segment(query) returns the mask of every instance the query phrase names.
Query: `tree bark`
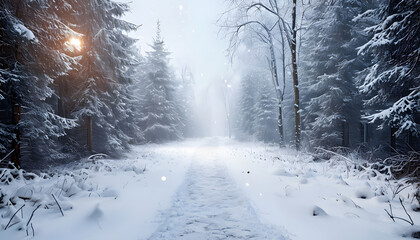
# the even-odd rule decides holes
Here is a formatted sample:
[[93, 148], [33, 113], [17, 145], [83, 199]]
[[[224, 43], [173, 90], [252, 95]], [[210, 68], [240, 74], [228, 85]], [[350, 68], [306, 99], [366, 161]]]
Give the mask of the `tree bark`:
[[293, 0], [292, 21], [292, 32], [291, 53], [292, 57], [293, 79], [293, 84], [295, 99], [294, 103], [295, 121], [295, 140], [296, 150], [300, 150], [300, 140], [301, 136], [300, 119], [299, 90], [299, 85], [298, 76], [296, 48], [297, 42], [296, 16], [297, 6], [296, 7], [297, 1], [298, 0]]
[[228, 132], [229, 138], [230, 140], [232, 135], [231, 132], [231, 127], [230, 118], [227, 119], [228, 123]]
[[15, 127], [15, 128], [14, 132], [15, 136], [12, 142], [12, 148], [13, 154], [12, 152], [11, 158], [12, 162], [16, 168], [20, 168], [21, 161], [20, 160], [21, 156], [20, 147], [20, 142], [21, 134], [20, 129], [18, 125], [20, 121], [21, 115], [21, 109], [20, 105], [13, 100], [12, 107], [13, 105], [13, 116], [12, 123]]
[[278, 123], [278, 129], [280, 137], [279, 141], [280, 147], [283, 147], [284, 145], [283, 127], [282, 112], [282, 103], [283, 102], [279, 101], [278, 112], [279, 110]]
[[[13, 116], [12, 117], [12, 123], [14, 127], [14, 132], [15, 136], [11, 143], [12, 151], [11, 160], [16, 168], [20, 168], [21, 160], [21, 151], [20, 147], [21, 135], [21, 131], [19, 125], [21, 118], [21, 106], [16, 95], [14, 89], [15, 87], [12, 83], [11, 90], [11, 104]], [[21, 54], [20, 47], [19, 43], [15, 43], [15, 59], [17, 65], [21, 58]], [[15, 14], [16, 18], [20, 19], [21, 12], [21, 8], [20, 8], [22, 0], [19, 0], [15, 6]]]
[[92, 152], [93, 149], [92, 144], [93, 146], [92, 142], [93, 136], [93, 131], [92, 127], [93, 123], [92, 123], [93, 121], [91, 116], [88, 116], [86, 121], [87, 129], [87, 143], [88, 151], [91, 152]]
[[361, 122], [360, 125], [360, 137], [361, 135], [360, 142], [363, 144], [367, 144], [368, 142], [368, 123], [366, 122]]
[[279, 143], [280, 147], [282, 147], [284, 143], [283, 131], [282, 110], [282, 92], [280, 92], [280, 87], [278, 77], [278, 73], [277, 64], [274, 47], [273, 39], [271, 35], [271, 32], [267, 29], [266, 29], [270, 46], [270, 51], [271, 61], [270, 68], [271, 66], [272, 77], [274, 81], [275, 87], [275, 91], [276, 91], [279, 103], [278, 108], [279, 108], [278, 123], [279, 139]]
[[343, 120], [342, 123], [342, 146], [344, 147], [348, 147], [350, 146], [349, 131], [349, 125], [347, 121], [345, 120]]
[[390, 144], [392, 149], [390, 150], [392, 151], [396, 151], [396, 136], [397, 128], [391, 127], [390, 136]]
[[[280, 23], [278, 25], [281, 36], [282, 50], [282, 68], [283, 86], [283, 90], [279, 98], [279, 122], [280, 142], [280, 147], [284, 147], [284, 132], [283, 128], [282, 111], [282, 105], [284, 98], [286, 83], [286, 71], [285, 52], [285, 42], [283, 30]], [[275, 1], [277, 13], [279, 10], [277, 5], [277, 1]]]
[[58, 79], [58, 115], [64, 118], [66, 118], [66, 112], [64, 98], [65, 93], [64, 92], [64, 79], [61, 77], [62, 78]]

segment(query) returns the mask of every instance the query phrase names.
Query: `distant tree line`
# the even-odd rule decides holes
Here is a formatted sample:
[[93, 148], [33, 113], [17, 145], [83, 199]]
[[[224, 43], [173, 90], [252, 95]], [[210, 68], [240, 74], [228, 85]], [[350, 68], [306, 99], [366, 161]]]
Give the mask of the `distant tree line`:
[[[418, 0], [390, 0], [384, 1], [366, 0], [333, 0], [295, 1], [260, 0], [256, 1], [228, 1], [231, 5], [231, 10], [225, 13], [221, 23], [231, 41], [230, 51], [236, 54], [241, 46], [263, 49], [258, 57], [266, 68], [266, 72], [271, 73], [272, 84], [271, 98], [276, 98], [276, 91], [280, 91], [286, 97], [278, 102], [277, 106], [272, 102], [264, 104], [259, 103], [258, 97], [253, 98], [250, 92], [255, 93], [255, 85], [266, 85], [264, 74], [254, 74], [252, 70], [254, 63], [242, 73], [241, 96], [237, 102], [238, 108], [244, 111], [237, 111], [237, 132], [254, 136], [258, 131], [248, 124], [266, 107], [273, 113], [278, 112], [278, 108], [283, 108], [279, 116], [284, 130], [279, 133], [285, 137], [287, 142], [293, 141], [310, 149], [343, 147], [350, 148], [386, 146], [389, 151], [402, 150], [420, 150], [420, 5]], [[284, 48], [291, 48], [296, 43], [298, 84], [294, 80], [294, 57]], [[274, 122], [266, 126], [272, 131], [277, 130]], [[300, 121], [292, 118], [297, 107]], [[247, 65], [246, 61], [239, 59], [240, 64]], [[301, 128], [302, 138], [296, 130]], [[289, 73], [282, 76], [284, 69]], [[298, 96], [293, 89], [298, 88]], [[285, 87], [281, 84], [282, 80], [286, 83]], [[294, 38], [295, 30], [299, 34]]]
[[127, 32], [136, 30], [138, 26], [120, 19], [130, 8], [127, 4], [106, 0], [56, 0], [52, 1], [30, 0], [0, 0], [0, 159], [11, 160], [16, 167], [34, 168], [46, 166], [80, 158], [95, 153], [103, 153], [113, 156], [118, 156], [129, 148], [129, 144], [175, 140], [182, 138], [186, 128], [185, 124], [188, 120], [186, 100], [191, 93], [187, 83], [178, 80], [170, 66], [167, 52], [158, 27], [158, 32], [146, 56], [142, 56], [135, 46], [136, 40], [127, 36]]
[[277, 129], [277, 125], [278, 121], [277, 116], [277, 111], [278, 104], [270, 78], [259, 72], [249, 72], [241, 79], [240, 86], [240, 90], [235, 100], [236, 105], [234, 109], [233, 119], [235, 128], [234, 131], [235, 135], [238, 139], [247, 140], [251, 137], [256, 140], [271, 143], [279, 141], [279, 135]]

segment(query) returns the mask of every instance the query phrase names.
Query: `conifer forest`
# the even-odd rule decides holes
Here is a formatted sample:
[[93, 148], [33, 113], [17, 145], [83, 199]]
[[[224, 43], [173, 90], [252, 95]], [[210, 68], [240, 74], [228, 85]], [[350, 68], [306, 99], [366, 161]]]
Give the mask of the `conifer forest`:
[[0, 0], [0, 239], [190, 239], [198, 240], [235, 239], [254, 240], [413, 239], [420, 238], [420, 38], [420, 0], [153, 0]]

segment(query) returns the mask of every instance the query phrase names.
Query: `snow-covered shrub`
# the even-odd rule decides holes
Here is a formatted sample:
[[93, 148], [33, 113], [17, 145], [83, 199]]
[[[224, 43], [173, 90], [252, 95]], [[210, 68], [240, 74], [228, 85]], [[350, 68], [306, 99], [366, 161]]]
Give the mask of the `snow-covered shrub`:
[[383, 167], [389, 169], [390, 173], [397, 178], [405, 177], [410, 178], [413, 182], [420, 182], [420, 152], [413, 151], [407, 154], [401, 154], [389, 157], [383, 161]]

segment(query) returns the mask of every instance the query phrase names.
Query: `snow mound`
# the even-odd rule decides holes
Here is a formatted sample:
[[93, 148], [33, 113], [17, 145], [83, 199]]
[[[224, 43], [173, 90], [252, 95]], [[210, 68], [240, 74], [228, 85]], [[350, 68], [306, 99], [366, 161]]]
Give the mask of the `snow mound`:
[[68, 211], [73, 209], [73, 204], [69, 201], [63, 201], [59, 203], [61, 208], [62, 208], [63, 211]]
[[145, 166], [143, 169], [139, 168], [136, 166], [126, 166], [125, 168], [124, 166], [124, 171], [127, 172], [132, 171], [137, 174], [140, 175], [138, 174], [143, 174], [145, 172], [146, 168]]
[[290, 177], [294, 177], [297, 176], [290, 173], [291, 172], [284, 170], [286, 169], [279, 169], [273, 173], [275, 174], [273, 175], [282, 176]]
[[89, 219], [94, 220], [100, 220], [103, 216], [104, 214], [102, 209], [101, 209], [99, 204], [97, 204], [94, 209], [92, 213], [89, 215]]
[[119, 194], [118, 193], [116, 190], [107, 188], [107, 189], [104, 190], [101, 195], [103, 197], [109, 197], [114, 198], [118, 197]]
[[389, 198], [387, 196], [383, 195], [378, 195], [380, 196], [376, 196], [375, 199], [378, 201], [376, 202], [383, 203], [387, 203], [389, 202]]
[[302, 184], [307, 184], [308, 183], [308, 179], [305, 177], [300, 177], [299, 179], [299, 183]]
[[356, 197], [358, 198], [365, 199], [369, 199], [373, 197], [374, 197], [374, 193], [372, 191], [369, 187], [364, 187], [357, 189], [355, 192]]
[[34, 194], [34, 188], [31, 186], [24, 186], [20, 188], [19, 188], [16, 193], [15, 196], [19, 197], [20, 198], [25, 200], [30, 199], [31, 199]]
[[312, 215], [315, 216], [328, 216], [328, 214], [321, 208], [317, 206], [314, 206], [312, 210]]
[[5, 211], [3, 211], [3, 213], [1, 215], [2, 218], [9, 218], [15, 213], [17, 209], [12, 205], [9, 205], [5, 207]]
[[341, 175], [340, 177], [339, 175], [337, 182], [335, 183], [348, 186], [349, 184], [345, 181], [344, 180]]

